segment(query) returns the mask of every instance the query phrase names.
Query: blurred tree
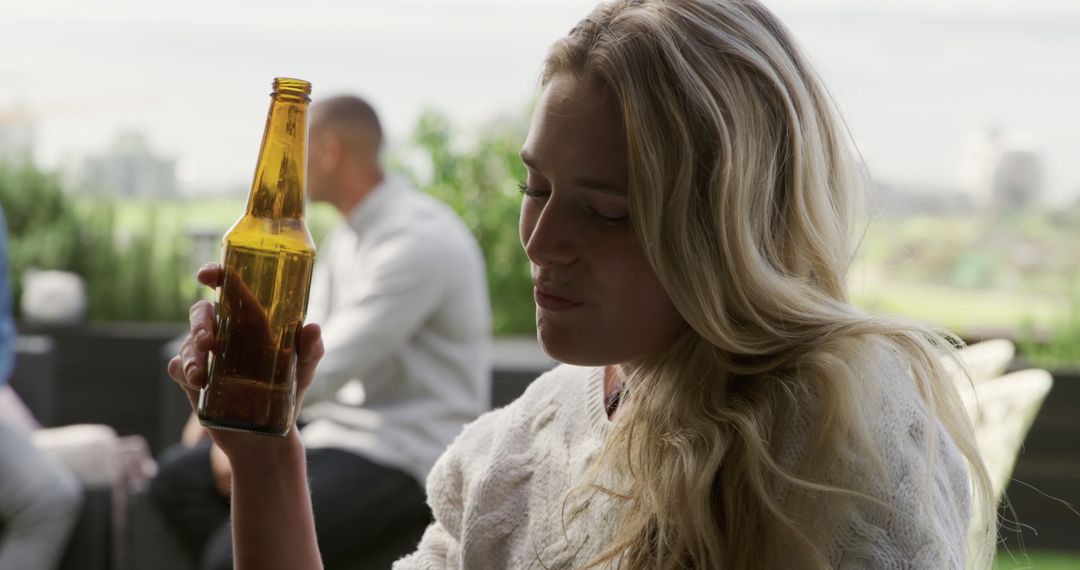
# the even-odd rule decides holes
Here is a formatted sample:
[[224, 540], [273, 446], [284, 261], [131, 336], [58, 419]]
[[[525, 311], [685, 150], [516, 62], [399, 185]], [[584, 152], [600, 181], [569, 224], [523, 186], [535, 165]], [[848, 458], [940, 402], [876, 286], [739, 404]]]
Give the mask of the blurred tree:
[[5, 209], [10, 234], [9, 239], [13, 292], [17, 317], [20, 313], [19, 301], [22, 289], [21, 275], [28, 268], [66, 270], [80, 275], [86, 282], [89, 320], [182, 321], [187, 319], [187, 308], [194, 296], [187, 241], [182, 236], [166, 235], [158, 229], [156, 209], [149, 208], [143, 226], [125, 235], [117, 235], [115, 223], [115, 205], [100, 199], [81, 207], [64, 193], [56, 175], [39, 169], [27, 160], [19, 163], [0, 163], [0, 203]]
[[[525, 169], [518, 155], [527, 127], [524, 114], [515, 120], [503, 121], [482, 130], [467, 146], [443, 113], [430, 110], [422, 114], [411, 140], [420, 157], [428, 162], [421, 167], [396, 161], [399, 169], [405, 170], [419, 187], [451, 206], [461, 217], [476, 237], [485, 256], [492, 307], [494, 332], [498, 335], [535, 333], [535, 314], [529, 265], [519, 241], [517, 224], [520, 206], [517, 184], [525, 179]], [[426, 169], [427, 175], [419, 174]]]
[[1029, 322], [1024, 325], [1019, 335], [1019, 344], [1020, 354], [1031, 364], [1042, 368], [1080, 370], [1080, 282], [1074, 280], [1070, 299], [1068, 312], [1049, 328], [1043, 338], [1037, 333], [1034, 323]]

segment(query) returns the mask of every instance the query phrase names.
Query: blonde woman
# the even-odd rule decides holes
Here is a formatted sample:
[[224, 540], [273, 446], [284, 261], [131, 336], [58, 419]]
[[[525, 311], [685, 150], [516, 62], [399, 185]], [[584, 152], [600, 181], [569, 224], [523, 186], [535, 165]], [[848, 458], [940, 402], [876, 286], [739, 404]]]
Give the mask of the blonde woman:
[[[824, 88], [784, 27], [756, 0], [623, 1], [600, 5], [551, 50], [543, 75], [543, 90], [521, 153], [529, 174], [522, 186], [520, 237], [533, 269], [539, 340], [547, 353], [564, 364], [536, 380], [519, 400], [470, 424], [439, 461], [426, 484], [435, 519], [415, 551], [394, 568], [985, 568], [993, 553], [987, 514], [992, 507], [985, 473], [958, 398], [939, 362], [950, 354], [949, 339], [913, 324], [869, 315], [849, 306], [845, 289], [860, 190], [850, 169], [852, 151]], [[214, 433], [234, 465], [233, 519], [238, 568], [318, 568], [320, 563], [304, 482], [303, 454], [296, 433], [281, 441]], [[212, 308], [204, 303], [193, 308], [193, 335], [169, 370], [190, 393], [204, 382], [205, 357], [212, 340]], [[316, 327], [302, 334], [300, 382], [306, 384], [322, 350]], [[220, 269], [208, 267], [199, 278], [215, 286]]]

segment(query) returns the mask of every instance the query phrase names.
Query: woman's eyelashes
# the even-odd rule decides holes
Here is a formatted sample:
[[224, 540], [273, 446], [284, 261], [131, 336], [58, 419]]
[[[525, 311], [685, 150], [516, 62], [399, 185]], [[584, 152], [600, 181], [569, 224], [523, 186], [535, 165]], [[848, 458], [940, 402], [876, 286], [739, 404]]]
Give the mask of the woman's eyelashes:
[[[624, 213], [620, 214], [612, 212], [603, 211], [589, 204], [583, 204], [582, 209], [585, 214], [596, 221], [607, 226], [621, 226], [626, 225], [629, 221], [629, 215]], [[529, 187], [527, 184], [518, 182], [517, 186], [519, 191], [524, 197], [539, 200], [546, 200], [550, 195], [550, 190]]]
[[604, 214], [588, 206], [586, 208], [587, 213], [601, 223], [610, 226], [621, 226], [626, 225], [629, 221], [629, 215], [627, 214], [615, 216]]
[[550, 192], [531, 188], [524, 183], [519, 182], [517, 186], [520, 193], [527, 197], [536, 198], [541, 198], [546, 197]]

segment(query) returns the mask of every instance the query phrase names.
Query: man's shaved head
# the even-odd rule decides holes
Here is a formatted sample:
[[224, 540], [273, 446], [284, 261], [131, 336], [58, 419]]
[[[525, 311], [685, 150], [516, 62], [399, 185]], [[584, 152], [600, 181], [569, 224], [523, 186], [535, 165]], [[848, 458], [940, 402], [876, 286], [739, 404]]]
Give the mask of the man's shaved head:
[[347, 213], [373, 188], [383, 180], [380, 156], [383, 138], [382, 129], [377, 115], [371, 105], [359, 97], [344, 95], [320, 101], [311, 107], [308, 167], [308, 196], [314, 201], [332, 202], [342, 213]]
[[323, 100], [312, 107], [311, 133], [332, 132], [337, 135], [345, 146], [354, 151], [369, 151], [373, 148], [376, 152], [381, 148], [383, 135], [379, 119], [373, 107], [367, 102], [359, 97], [345, 95]]

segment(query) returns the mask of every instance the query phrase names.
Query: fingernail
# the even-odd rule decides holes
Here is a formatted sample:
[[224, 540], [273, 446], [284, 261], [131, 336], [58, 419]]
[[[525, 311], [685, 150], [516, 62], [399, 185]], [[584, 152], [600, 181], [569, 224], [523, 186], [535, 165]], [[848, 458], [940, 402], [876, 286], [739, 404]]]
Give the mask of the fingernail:
[[198, 270], [197, 269], [197, 274], [202, 272], [202, 271], [210, 269], [213, 265], [213, 263], [211, 262], [207, 262], [200, 266]]
[[196, 345], [201, 347], [205, 345], [208, 340], [209, 336], [207, 332], [203, 330], [199, 330], [195, 336], [195, 341]]

